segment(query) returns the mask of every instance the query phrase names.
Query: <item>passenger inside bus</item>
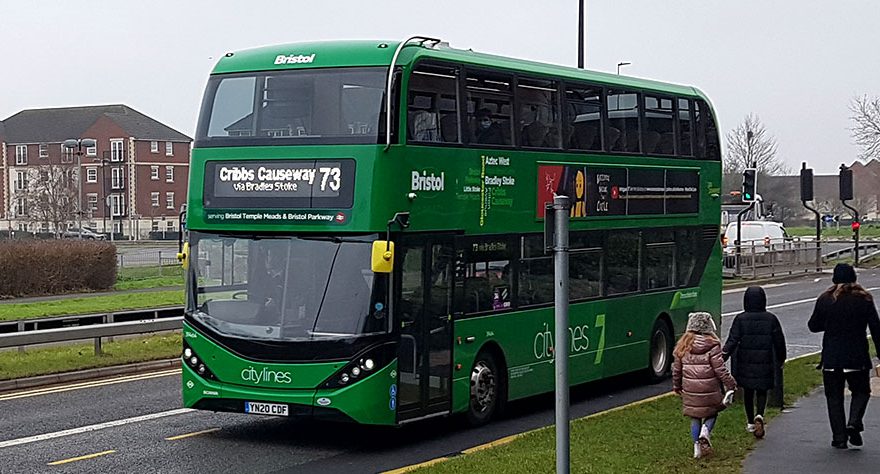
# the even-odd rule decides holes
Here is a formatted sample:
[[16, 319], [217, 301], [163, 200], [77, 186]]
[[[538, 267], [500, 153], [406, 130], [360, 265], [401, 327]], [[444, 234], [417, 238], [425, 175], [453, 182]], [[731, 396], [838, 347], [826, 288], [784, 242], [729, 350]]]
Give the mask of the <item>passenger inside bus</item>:
[[479, 144], [493, 144], [498, 145], [503, 144], [507, 144], [501, 126], [492, 118], [491, 111], [487, 108], [480, 108], [475, 115], [475, 126], [473, 142]]

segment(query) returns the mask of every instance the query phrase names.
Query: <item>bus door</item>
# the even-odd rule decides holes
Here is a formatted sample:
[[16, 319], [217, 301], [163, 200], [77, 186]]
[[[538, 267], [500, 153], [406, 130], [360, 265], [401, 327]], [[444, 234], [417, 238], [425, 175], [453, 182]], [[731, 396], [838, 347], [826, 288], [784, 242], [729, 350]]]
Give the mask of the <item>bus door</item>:
[[408, 236], [400, 239], [395, 247], [398, 256], [396, 285], [397, 289], [396, 320], [400, 330], [400, 340], [398, 356], [398, 421], [402, 421], [450, 411], [451, 404], [453, 279], [454, 275], [454, 249], [452, 236]]

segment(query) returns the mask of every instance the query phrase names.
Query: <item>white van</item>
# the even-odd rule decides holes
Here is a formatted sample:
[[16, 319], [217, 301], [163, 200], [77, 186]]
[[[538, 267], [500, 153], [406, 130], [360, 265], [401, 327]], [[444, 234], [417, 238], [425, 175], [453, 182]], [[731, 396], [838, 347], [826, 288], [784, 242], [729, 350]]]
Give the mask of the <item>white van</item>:
[[[782, 223], [771, 221], [742, 221], [741, 225], [743, 237], [741, 241], [742, 251], [759, 253], [769, 250], [774, 247], [778, 249], [780, 245], [792, 241], [791, 237], [786, 232]], [[731, 257], [735, 254], [735, 243], [737, 239], [737, 224], [734, 220], [728, 224], [722, 238], [722, 242], [724, 257]], [[725, 258], [725, 265], [729, 263], [727, 258]]]

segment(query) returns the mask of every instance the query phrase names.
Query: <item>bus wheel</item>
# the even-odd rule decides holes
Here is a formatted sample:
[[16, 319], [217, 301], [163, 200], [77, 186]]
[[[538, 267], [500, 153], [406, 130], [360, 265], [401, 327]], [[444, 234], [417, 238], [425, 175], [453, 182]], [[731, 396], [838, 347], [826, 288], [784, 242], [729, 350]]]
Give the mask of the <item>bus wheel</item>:
[[496, 411], [499, 403], [500, 386], [501, 382], [497, 364], [490, 353], [481, 351], [474, 362], [470, 378], [470, 399], [467, 414], [468, 422], [474, 426], [482, 425], [489, 421]]
[[673, 344], [671, 332], [665, 321], [658, 319], [655, 323], [651, 332], [649, 358], [648, 377], [649, 381], [653, 383], [659, 382], [665, 379], [669, 371], [671, 365]]

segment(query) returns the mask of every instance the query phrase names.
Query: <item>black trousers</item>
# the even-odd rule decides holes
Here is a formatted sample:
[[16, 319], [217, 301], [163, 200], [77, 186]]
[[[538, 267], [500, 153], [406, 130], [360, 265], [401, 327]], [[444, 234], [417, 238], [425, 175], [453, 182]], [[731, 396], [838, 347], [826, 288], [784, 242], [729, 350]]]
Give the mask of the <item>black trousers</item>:
[[[845, 372], [841, 369], [823, 370], [823, 378], [828, 414], [834, 442], [845, 442], [847, 438], [846, 429], [848, 425], [858, 431], [864, 431], [863, 419], [870, 396], [870, 375], [868, 370]], [[849, 415], [849, 419], [847, 422], [844, 406], [844, 390], [846, 384], [852, 393]]]
[[767, 401], [767, 390], [758, 390], [743, 388], [745, 410], [747, 418], [747, 422], [750, 424], [754, 424], [755, 412], [755, 403], [757, 400], [757, 415], [761, 415], [763, 417]]

